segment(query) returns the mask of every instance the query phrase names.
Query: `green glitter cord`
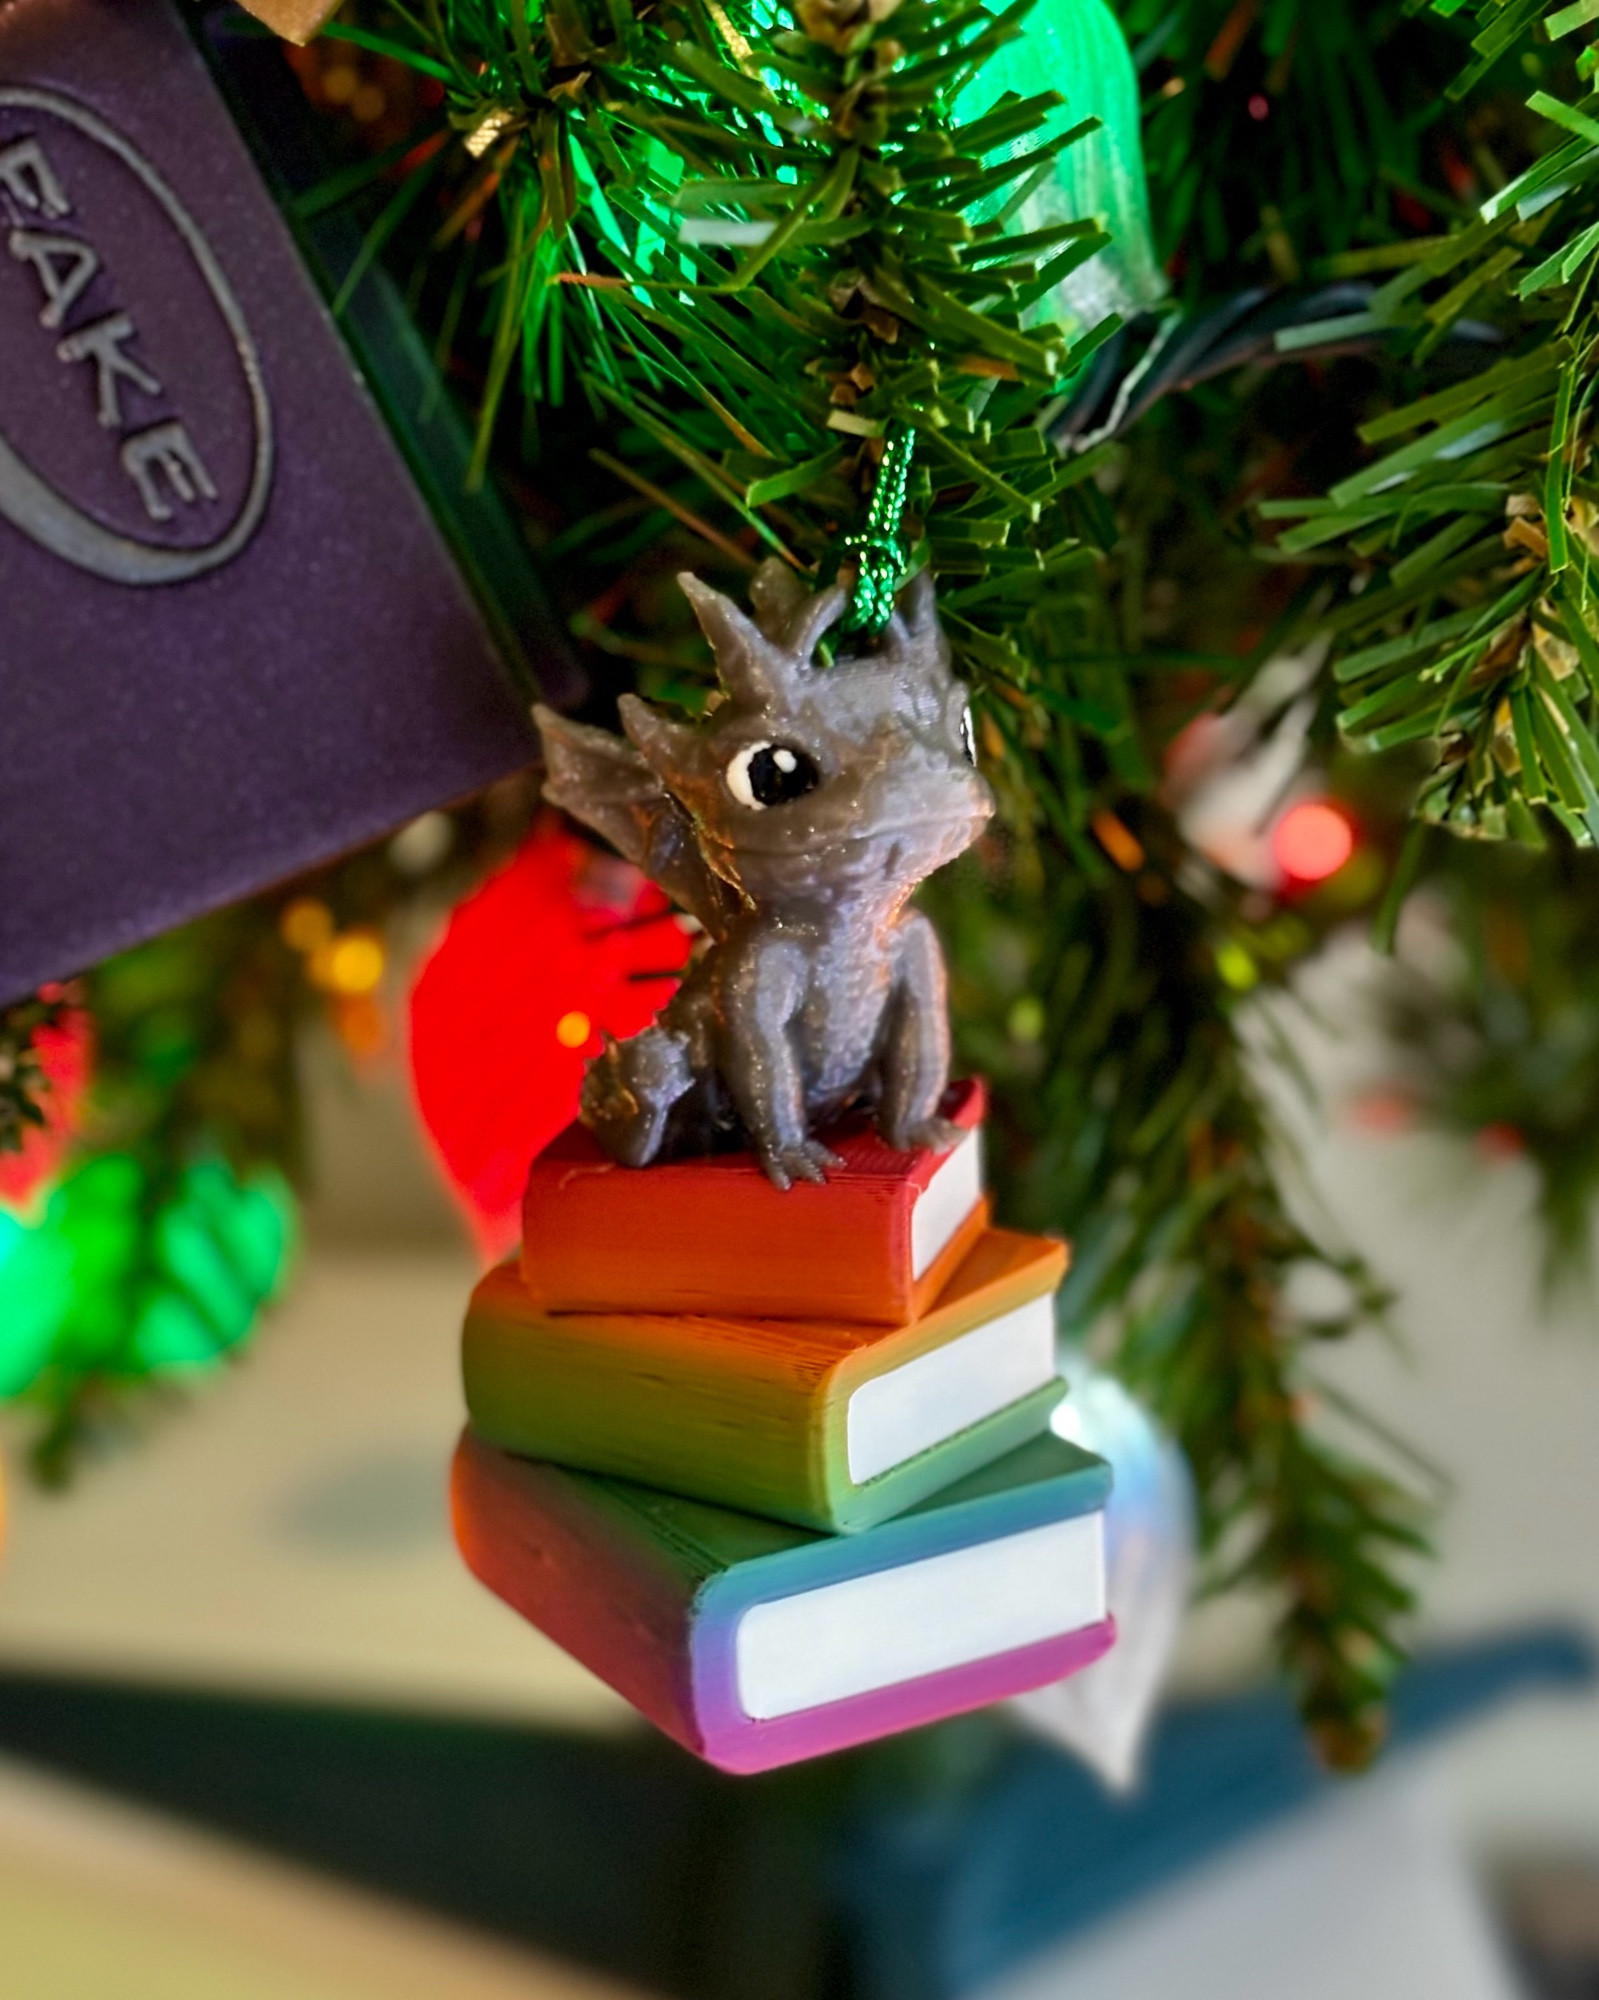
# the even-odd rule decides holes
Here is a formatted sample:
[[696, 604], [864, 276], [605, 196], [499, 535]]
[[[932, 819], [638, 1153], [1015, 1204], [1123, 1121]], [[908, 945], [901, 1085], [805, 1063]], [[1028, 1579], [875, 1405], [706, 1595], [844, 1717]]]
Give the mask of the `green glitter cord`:
[[915, 434], [905, 427], [890, 440], [873, 487], [864, 530], [844, 536], [842, 544], [847, 559], [853, 556], [858, 568], [843, 632], [862, 633], [874, 639], [885, 629], [893, 612], [896, 593], [903, 579], [905, 563], [901, 534]]

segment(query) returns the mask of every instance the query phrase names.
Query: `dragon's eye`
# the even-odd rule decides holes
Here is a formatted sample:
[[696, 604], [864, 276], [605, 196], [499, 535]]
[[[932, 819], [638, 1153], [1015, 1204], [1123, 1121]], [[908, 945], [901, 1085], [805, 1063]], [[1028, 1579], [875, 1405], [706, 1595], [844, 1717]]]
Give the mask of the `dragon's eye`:
[[788, 803], [815, 789], [822, 777], [815, 762], [803, 751], [784, 744], [760, 743], [741, 749], [726, 767], [725, 777], [730, 792], [740, 804], [758, 810]]
[[962, 709], [960, 723], [960, 734], [962, 747], [967, 760], [975, 766], [977, 762], [977, 750], [974, 725], [970, 704], [965, 704]]

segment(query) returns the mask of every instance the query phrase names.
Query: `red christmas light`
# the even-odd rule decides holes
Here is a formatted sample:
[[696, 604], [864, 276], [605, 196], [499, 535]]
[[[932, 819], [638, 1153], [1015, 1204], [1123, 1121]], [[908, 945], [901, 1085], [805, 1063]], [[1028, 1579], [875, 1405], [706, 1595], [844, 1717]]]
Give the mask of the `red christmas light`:
[[1347, 817], [1338, 808], [1322, 800], [1305, 800], [1289, 808], [1274, 825], [1271, 836], [1272, 851], [1285, 876], [1293, 883], [1309, 885], [1324, 881], [1339, 871], [1351, 857], [1355, 846], [1355, 832]]
[[1478, 1129], [1474, 1138], [1474, 1145], [1480, 1157], [1492, 1164], [1499, 1164], [1522, 1157], [1526, 1150], [1526, 1142], [1521, 1132], [1513, 1125], [1505, 1121], [1492, 1121]]
[[[20, 1151], [0, 1154], [0, 1205], [17, 1211], [25, 1208], [37, 1190], [56, 1175], [75, 1131], [93, 1065], [94, 1043], [92, 1020], [82, 1007], [69, 1007], [55, 1025], [39, 1030], [34, 1045], [40, 1068], [48, 1086], [39, 1103], [47, 1122], [27, 1131]], [[59, 989], [47, 989], [49, 998], [59, 997]]]
[[576, 1115], [582, 1073], [605, 1031], [622, 1038], [643, 1028], [672, 993], [693, 943], [663, 895], [636, 870], [571, 836], [554, 818], [541, 822], [510, 864], [459, 905], [413, 987], [410, 1006], [410, 1059], [415, 1101], [447, 1180], [460, 1199], [482, 1252], [502, 1256], [519, 1235], [519, 1202], [532, 1158]]

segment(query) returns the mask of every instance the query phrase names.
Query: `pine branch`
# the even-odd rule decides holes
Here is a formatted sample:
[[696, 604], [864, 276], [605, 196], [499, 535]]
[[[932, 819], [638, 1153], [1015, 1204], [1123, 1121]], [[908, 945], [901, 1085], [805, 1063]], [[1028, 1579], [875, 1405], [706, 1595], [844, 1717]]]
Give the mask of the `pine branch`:
[[[1041, 302], [1106, 241], [1090, 227], [1066, 223], [1018, 237], [984, 214], [996, 195], [1050, 164], [1082, 130], [1043, 134], [1056, 97], [1005, 98], [956, 143], [947, 89], [1022, 26], [1025, 5], [996, 23], [975, 5], [904, 5], [887, 25], [840, 26], [819, 11], [808, 34], [777, 34], [760, 69], [740, 53], [760, 24], [739, 14], [731, 41], [712, 16], [626, 17], [576, 11], [531, 33], [515, 65], [508, 60], [509, 22], [479, 8], [444, 8], [433, 35], [412, 42], [416, 58], [470, 73], [454, 94], [450, 117], [475, 148], [486, 133], [509, 254], [497, 278], [494, 341], [480, 415], [480, 440], [492, 437], [504, 396], [519, 374], [531, 401], [556, 402], [556, 376], [575, 375], [596, 411], [607, 406], [695, 478], [704, 505], [809, 570], [837, 564], [841, 535], [859, 519], [886, 437], [903, 425], [923, 442], [915, 502], [925, 547], [942, 571], [982, 580], [1004, 567], [1046, 577], [1058, 553], [1032, 532], [1047, 503], [1068, 481], [1030, 422], [1052, 387], [1084, 359], [1108, 325], [1073, 343], [1052, 324], [1031, 325]], [[454, 214], [479, 198], [482, 171], [467, 179]], [[567, 85], [562, 59], [592, 64]]]
[[1245, 273], [1255, 282], [1282, 286], [1327, 273], [1324, 260], [1413, 234], [1430, 209], [1457, 212], [1459, 198], [1437, 168], [1441, 143], [1458, 178], [1473, 171], [1481, 144], [1444, 93], [1460, 67], [1462, 39], [1458, 24], [1397, 0], [1281, 0], [1267, 7], [1244, 0], [1120, 0], [1119, 8], [1145, 87], [1145, 144], [1160, 257], [1172, 267], [1180, 295], [1193, 304], [1237, 288]]
[[[1357, 321], [1399, 338], [1419, 371], [1423, 393], [1365, 424], [1360, 435], [1374, 456], [1320, 499], [1268, 501], [1263, 517], [1295, 522], [1276, 543], [1281, 555], [1343, 560], [1354, 575], [1351, 592], [1331, 616], [1343, 731], [1372, 750], [1426, 743], [1431, 764], [1416, 805], [1419, 816], [1473, 836], [1543, 845], [1550, 821], [1581, 846], [1599, 839], [1599, 613], [1594, 590], [1599, 521], [1590, 469], [1589, 412], [1599, 348], [1599, 121], [1599, 99], [1583, 88], [1599, 50], [1571, 59], [1535, 50], [1531, 30], [1540, 23], [1554, 40], [1580, 26], [1580, 9], [1504, 9], [1486, 3], [1470, 11], [1479, 28], [1451, 93], [1466, 101], [1496, 67], [1522, 52], [1565, 96], [1540, 87], [1525, 97], [1531, 158], [1467, 216], [1443, 231], [1394, 247], [1388, 277]], [[1465, 379], [1436, 386], [1439, 343], [1469, 312], [1484, 316], [1500, 355]], [[1336, 331], [1325, 324], [1278, 337], [1281, 347]]]

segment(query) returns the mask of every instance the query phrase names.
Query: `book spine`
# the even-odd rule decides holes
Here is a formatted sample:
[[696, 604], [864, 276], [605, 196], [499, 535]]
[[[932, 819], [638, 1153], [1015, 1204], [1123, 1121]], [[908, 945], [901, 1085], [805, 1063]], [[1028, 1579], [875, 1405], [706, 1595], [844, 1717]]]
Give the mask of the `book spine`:
[[684, 1747], [702, 1754], [690, 1680], [689, 1638], [696, 1595], [704, 1574], [646, 1539], [623, 1509], [608, 1509], [594, 1490], [575, 1486], [554, 1470], [509, 1458], [467, 1434], [460, 1442], [452, 1469], [451, 1500], [455, 1539], [468, 1568], [494, 1593], [594, 1672]]
[[485, 1283], [466, 1319], [461, 1353], [469, 1419], [479, 1436], [504, 1449], [810, 1525], [828, 1526], [822, 1431], [832, 1357], [820, 1357], [805, 1343], [790, 1344], [770, 1324], [751, 1328], [741, 1340], [738, 1329], [688, 1320], [679, 1328], [659, 1318], [556, 1316], [553, 1324], [535, 1311], [508, 1312], [483, 1296], [492, 1281]]
[[[614, 1188], [605, 1174], [560, 1175], [536, 1163], [525, 1204], [521, 1272], [533, 1301], [559, 1311], [588, 1309], [831, 1319], [898, 1324], [914, 1316], [909, 1278], [911, 1187], [836, 1178], [824, 1188], [801, 1185], [780, 1196], [766, 1182], [724, 1168], [675, 1165], [651, 1172], [648, 1203], [629, 1204], [622, 1236]], [[715, 1240], [707, 1240], [706, 1214], [715, 1215]]]

